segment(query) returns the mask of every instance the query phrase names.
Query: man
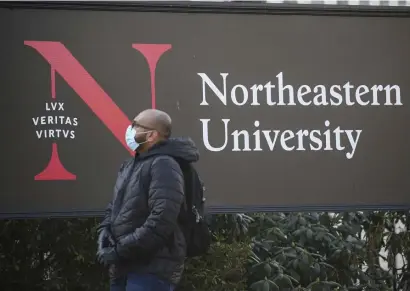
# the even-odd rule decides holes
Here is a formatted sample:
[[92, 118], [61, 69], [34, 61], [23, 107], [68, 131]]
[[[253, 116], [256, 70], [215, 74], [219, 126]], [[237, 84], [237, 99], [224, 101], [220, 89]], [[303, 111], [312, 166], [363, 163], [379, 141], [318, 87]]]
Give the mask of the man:
[[184, 180], [182, 172], [177, 160], [182, 160], [188, 162], [196, 162], [199, 158], [198, 150], [189, 138], [171, 139], [171, 118], [164, 112], [157, 110], [149, 109], [140, 113], [126, 131], [126, 144], [137, 154], [121, 166], [114, 189], [114, 198], [107, 208], [104, 220], [98, 228], [99, 237], [97, 257], [100, 262], [110, 266], [111, 291], [137, 291], [141, 290], [150, 291], [172, 291], [179, 282], [183, 272], [186, 253], [186, 243], [178, 221], [178, 215], [184, 200]]

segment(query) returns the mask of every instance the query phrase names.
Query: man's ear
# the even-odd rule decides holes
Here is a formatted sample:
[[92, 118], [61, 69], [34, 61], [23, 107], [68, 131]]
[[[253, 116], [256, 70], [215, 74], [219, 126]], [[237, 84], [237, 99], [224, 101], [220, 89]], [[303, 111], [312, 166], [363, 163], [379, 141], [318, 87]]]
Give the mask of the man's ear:
[[148, 133], [148, 136], [147, 141], [152, 142], [157, 138], [159, 134], [158, 133], [157, 131], [152, 131]]

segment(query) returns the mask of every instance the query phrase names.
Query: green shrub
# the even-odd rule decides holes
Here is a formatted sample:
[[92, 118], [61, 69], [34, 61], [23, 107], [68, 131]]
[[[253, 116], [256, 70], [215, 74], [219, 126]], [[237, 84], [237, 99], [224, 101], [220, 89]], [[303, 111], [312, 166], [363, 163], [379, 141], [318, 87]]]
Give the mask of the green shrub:
[[[0, 220], [0, 285], [2, 291], [92, 291], [109, 291], [107, 270], [95, 262], [96, 244], [96, 236], [95, 227], [100, 219], [88, 218], [80, 219], [44, 219], [22, 220]], [[250, 250], [249, 243], [235, 243], [217, 242], [212, 244], [209, 255], [199, 258], [188, 260], [180, 290], [204, 290], [208, 291], [227, 290], [245, 290], [244, 279], [245, 266]]]
[[[391, 291], [410, 291], [410, 212], [374, 212], [349, 212], [333, 214], [325, 213], [279, 213], [247, 215], [215, 215], [209, 219], [215, 238], [208, 255], [198, 258], [188, 260], [179, 291], [270, 291], [274, 290], [289, 291]], [[0, 287], [2, 291], [109, 291], [107, 270], [95, 262], [96, 244], [96, 235], [95, 228], [100, 219], [90, 218], [71, 219], [0, 220]], [[405, 231], [397, 231], [396, 227], [399, 221], [402, 225]], [[397, 264], [396, 257], [402, 257], [405, 264]], [[383, 269], [380, 263], [384, 259]]]
[[235, 291], [246, 290], [246, 266], [251, 250], [248, 242], [238, 242], [228, 243], [221, 240], [213, 244], [208, 255], [201, 257], [188, 260], [183, 278], [181, 282], [181, 286], [177, 291], [189, 291], [193, 290], [204, 291]]

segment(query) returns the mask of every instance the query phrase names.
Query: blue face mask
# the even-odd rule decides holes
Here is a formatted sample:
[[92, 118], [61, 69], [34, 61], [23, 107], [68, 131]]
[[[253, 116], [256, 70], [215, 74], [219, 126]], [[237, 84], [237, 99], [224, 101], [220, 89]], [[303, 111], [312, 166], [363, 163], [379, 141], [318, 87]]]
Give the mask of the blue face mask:
[[[132, 151], [136, 151], [139, 146], [148, 141], [146, 141], [139, 143], [135, 140], [136, 132], [136, 130], [130, 125], [127, 129], [125, 135], [125, 140], [127, 144], [127, 145]], [[152, 131], [147, 131], [145, 132], [140, 132], [141, 134], [150, 132]]]

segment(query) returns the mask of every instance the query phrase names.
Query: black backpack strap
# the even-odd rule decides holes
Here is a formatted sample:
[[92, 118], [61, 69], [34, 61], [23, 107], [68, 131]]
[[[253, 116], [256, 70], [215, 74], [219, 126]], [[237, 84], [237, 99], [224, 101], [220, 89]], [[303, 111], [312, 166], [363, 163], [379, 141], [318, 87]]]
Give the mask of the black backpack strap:
[[180, 166], [182, 173], [183, 173], [184, 181], [185, 206], [188, 208], [192, 208], [193, 202], [193, 198], [191, 195], [187, 195], [188, 193], [192, 193], [192, 187], [193, 187], [192, 183], [193, 173], [192, 168], [190, 163], [183, 161], [179, 161], [177, 160]]

